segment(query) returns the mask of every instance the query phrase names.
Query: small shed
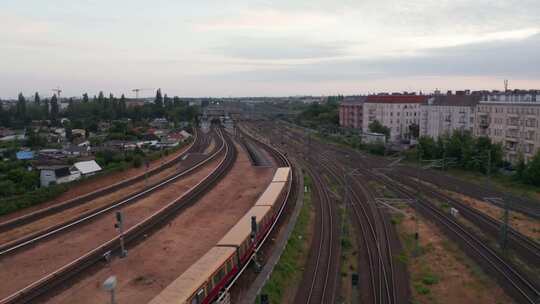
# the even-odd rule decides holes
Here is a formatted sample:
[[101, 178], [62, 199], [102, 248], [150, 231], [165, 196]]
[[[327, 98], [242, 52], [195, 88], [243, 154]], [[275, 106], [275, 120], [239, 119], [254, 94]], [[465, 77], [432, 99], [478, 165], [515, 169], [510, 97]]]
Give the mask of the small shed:
[[381, 133], [368, 132], [364, 132], [363, 134], [362, 132], [362, 141], [363, 143], [372, 144], [385, 144], [386, 142], [386, 135]]
[[42, 166], [37, 168], [40, 170], [40, 185], [43, 187], [47, 187], [51, 185], [60, 184], [70, 182], [79, 179], [81, 175], [78, 171], [71, 172], [69, 166], [65, 165], [53, 165], [51, 166]]
[[83, 161], [75, 163], [74, 166], [81, 174], [83, 176], [87, 176], [95, 174], [97, 172], [101, 171], [102, 169], [99, 165], [95, 160], [90, 160], [92, 161]]

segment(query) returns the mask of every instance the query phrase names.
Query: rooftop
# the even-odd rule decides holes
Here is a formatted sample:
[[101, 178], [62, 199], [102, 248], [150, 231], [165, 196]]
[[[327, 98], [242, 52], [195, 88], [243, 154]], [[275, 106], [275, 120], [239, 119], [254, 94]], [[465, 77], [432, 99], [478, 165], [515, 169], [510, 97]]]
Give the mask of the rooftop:
[[422, 103], [426, 102], [428, 97], [423, 95], [371, 95], [366, 98], [366, 103], [390, 103], [394, 104], [407, 103]]

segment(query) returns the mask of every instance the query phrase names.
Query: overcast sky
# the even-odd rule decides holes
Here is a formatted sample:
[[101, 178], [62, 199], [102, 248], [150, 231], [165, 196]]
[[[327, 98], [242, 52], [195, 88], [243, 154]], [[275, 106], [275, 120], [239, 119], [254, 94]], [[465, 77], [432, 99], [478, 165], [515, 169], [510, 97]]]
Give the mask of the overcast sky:
[[0, 97], [14, 97], [21, 91], [28, 96], [37, 90], [44, 96], [49, 96], [53, 87], [61, 86], [65, 96], [79, 95], [86, 91], [93, 95], [100, 90], [133, 97], [132, 88], [161, 88], [170, 95], [189, 96], [260, 96], [356, 94], [378, 91], [432, 91], [436, 89], [502, 89], [504, 79], [509, 79], [512, 88], [540, 88], [540, 0], [534, 0], [285, 0], [276, 1], [236, 0], [183, 0], [108, 0], [0, 0]]

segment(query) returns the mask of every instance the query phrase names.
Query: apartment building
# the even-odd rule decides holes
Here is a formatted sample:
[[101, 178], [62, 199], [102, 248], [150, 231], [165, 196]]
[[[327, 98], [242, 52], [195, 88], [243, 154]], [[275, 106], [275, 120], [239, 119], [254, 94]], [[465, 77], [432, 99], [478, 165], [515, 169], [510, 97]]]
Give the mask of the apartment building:
[[348, 128], [352, 128], [356, 129], [361, 130], [363, 126], [363, 105], [367, 97], [361, 96], [351, 96], [346, 98], [339, 104], [339, 122], [341, 127]]
[[427, 103], [420, 106], [421, 117], [420, 126], [420, 136], [427, 136], [437, 138], [445, 134], [451, 134], [457, 130], [473, 132], [474, 128], [475, 114], [475, 108], [481, 97], [480, 95], [469, 95], [464, 91], [457, 91], [455, 95], [449, 92], [445, 95], [435, 95], [428, 98]]
[[404, 139], [410, 138], [410, 131], [409, 127], [414, 124], [420, 125], [420, 109], [421, 105], [427, 102], [428, 97], [420, 95], [373, 95], [367, 97], [364, 103], [363, 111], [362, 128], [367, 131], [369, 124], [376, 120], [386, 127], [390, 128], [390, 136], [389, 141], [395, 142]]
[[516, 163], [519, 159], [521, 155], [527, 163], [538, 151], [540, 147], [540, 131], [539, 127], [540, 113], [540, 91], [512, 91], [502, 93], [498, 92], [494, 92], [484, 95], [476, 108], [475, 117], [476, 123], [474, 132], [476, 136], [487, 136], [495, 142], [502, 144], [506, 160], [512, 163]]

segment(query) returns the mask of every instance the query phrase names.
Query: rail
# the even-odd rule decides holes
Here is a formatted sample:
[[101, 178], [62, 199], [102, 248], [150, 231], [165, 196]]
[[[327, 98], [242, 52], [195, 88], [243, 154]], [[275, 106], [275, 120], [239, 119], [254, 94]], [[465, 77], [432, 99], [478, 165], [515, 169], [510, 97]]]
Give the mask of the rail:
[[191, 142], [186, 150], [176, 157], [159, 166], [144, 173], [116, 183], [79, 196], [69, 200], [55, 204], [55, 205], [26, 214], [0, 223], [0, 233], [5, 231], [10, 230], [28, 223], [42, 218], [49, 215], [71, 208], [84, 203], [101, 196], [108, 194], [142, 180], [147, 176], [154, 175], [172, 166], [188, 154], [196, 147], [199, 142], [200, 138], [199, 132], [194, 132], [196, 138]]
[[[225, 156], [220, 162], [216, 168], [180, 197], [172, 201], [137, 224], [127, 230], [124, 234], [126, 245], [130, 245], [142, 238], [154, 229], [158, 228], [165, 222], [177, 214], [177, 212], [191, 204], [214, 185], [217, 181], [227, 173], [236, 159], [236, 151], [228, 136], [220, 135], [224, 138], [224, 142], [220, 151], [225, 150]], [[117, 252], [120, 247], [118, 235], [98, 247], [42, 278], [1, 300], [0, 304], [17, 303], [27, 303], [37, 298], [71, 278], [79, 274], [84, 270], [101, 260], [108, 253]]]

